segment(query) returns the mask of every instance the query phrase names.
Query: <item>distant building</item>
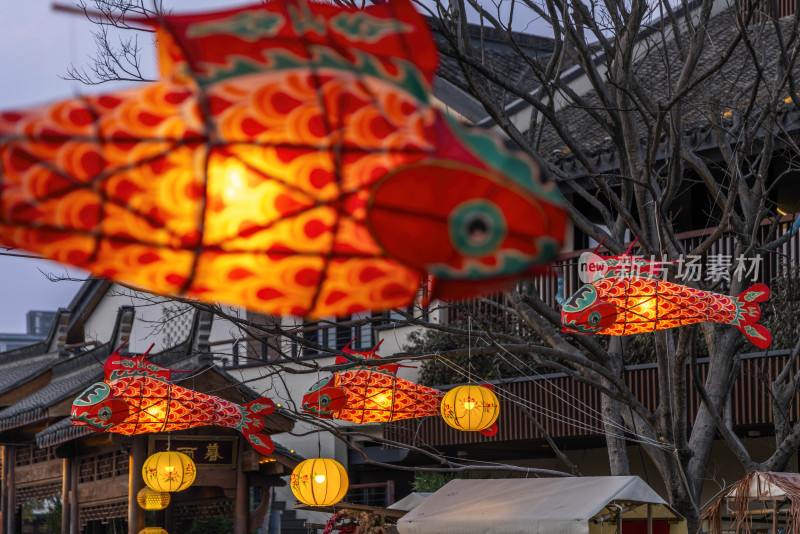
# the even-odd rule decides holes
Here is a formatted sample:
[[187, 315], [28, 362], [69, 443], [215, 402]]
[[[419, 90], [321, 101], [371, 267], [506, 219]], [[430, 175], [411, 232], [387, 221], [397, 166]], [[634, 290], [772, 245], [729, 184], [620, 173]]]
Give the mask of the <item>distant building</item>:
[[0, 333], [0, 352], [3, 352], [31, 345], [44, 340], [50, 331], [56, 316], [57, 312], [53, 311], [32, 310], [27, 312], [26, 317], [26, 333]]

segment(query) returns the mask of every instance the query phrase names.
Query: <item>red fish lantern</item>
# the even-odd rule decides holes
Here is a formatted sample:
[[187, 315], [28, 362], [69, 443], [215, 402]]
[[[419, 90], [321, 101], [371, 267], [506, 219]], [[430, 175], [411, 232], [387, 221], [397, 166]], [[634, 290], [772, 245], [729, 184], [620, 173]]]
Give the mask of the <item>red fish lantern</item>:
[[[122, 364], [123, 368], [137, 370], [120, 374], [114, 371], [110, 380], [96, 383], [88, 387], [74, 402], [72, 408], [72, 424], [86, 426], [98, 431], [113, 432], [126, 435], [181, 430], [200, 426], [215, 425], [233, 428], [241, 432], [257, 452], [263, 455], [271, 454], [274, 447], [271, 438], [263, 432], [265, 424], [264, 417], [275, 411], [272, 400], [263, 397], [243, 405], [239, 405], [217, 397], [174, 385], [164, 379], [166, 369], [144, 362], [144, 357], [127, 359], [133, 363]], [[126, 359], [116, 352], [108, 359], [118, 361]]]
[[523, 152], [510, 150], [494, 135], [462, 127], [431, 106], [428, 93], [437, 63], [436, 48], [424, 20], [408, 0], [394, 0], [361, 10], [302, 0], [287, 0], [213, 13], [137, 21], [157, 26], [162, 79], [157, 83], [118, 93], [67, 100], [47, 107], [0, 113], [0, 245], [22, 248], [152, 292], [239, 305], [273, 315], [330, 316], [402, 306], [412, 303], [426, 273], [433, 276], [433, 298], [462, 298], [508, 286], [555, 258], [564, 239], [567, 219], [561, 196], [554, 184], [542, 184], [536, 164]]
[[[445, 392], [405, 380], [396, 376], [400, 364], [380, 364], [358, 366], [344, 371], [340, 371], [312, 386], [303, 398], [303, 410], [322, 418], [333, 418], [358, 424], [391, 422], [406, 419], [438, 415]], [[376, 353], [381, 341], [369, 352], [360, 352], [349, 349], [350, 343], [341, 351], [368, 360], [381, 360]], [[496, 434], [496, 424], [479, 431], [490, 436]], [[346, 363], [350, 361], [340, 355], [336, 358], [335, 363]]]
[[590, 271], [590, 282], [579, 288], [562, 306], [562, 331], [573, 333], [616, 335], [629, 335], [705, 322], [731, 324], [740, 330], [751, 343], [760, 348], [767, 348], [771, 343], [771, 333], [757, 322], [762, 314], [757, 303], [767, 300], [771, 293], [765, 284], [756, 284], [737, 296], [733, 297], [699, 290], [660, 279], [662, 263], [626, 254], [610, 257], [596, 256], [603, 265]]

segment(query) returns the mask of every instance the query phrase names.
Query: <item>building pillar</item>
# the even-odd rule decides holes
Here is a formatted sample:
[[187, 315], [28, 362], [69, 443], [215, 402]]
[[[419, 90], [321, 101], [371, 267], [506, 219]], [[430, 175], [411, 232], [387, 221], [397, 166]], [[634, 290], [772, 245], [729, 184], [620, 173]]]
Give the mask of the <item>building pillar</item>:
[[79, 510], [80, 504], [79, 495], [80, 461], [80, 457], [76, 454], [70, 461], [70, 495], [69, 499], [70, 517], [70, 534], [80, 534], [80, 514]]
[[138, 492], [144, 487], [144, 480], [142, 476], [142, 469], [146, 456], [146, 442], [144, 436], [132, 436], [131, 451], [129, 457], [129, 477], [128, 500], [128, 530], [129, 534], [138, 534], [145, 526], [145, 511], [138, 505], [137, 496]]
[[71, 477], [72, 463], [70, 458], [62, 458], [62, 506], [61, 531], [62, 534], [70, 534], [69, 530], [70, 526], [70, 505]]
[[[7, 457], [8, 446], [2, 446], [0, 449], [0, 454], [2, 454], [2, 470], [0, 473], [1, 480], [0, 481], [0, 518], [6, 518], [8, 514], [8, 508], [7, 499], [8, 495], [7, 484], [8, 473], [7, 475], [8, 462]], [[0, 534], [4, 534], [6, 530], [4, 521], [0, 521]]]
[[248, 534], [249, 510], [249, 504], [250, 489], [248, 484], [247, 475], [243, 467], [244, 440], [238, 439], [237, 469], [236, 476], [236, 489], [234, 507], [233, 534]]
[[7, 477], [5, 487], [7, 493], [6, 502], [7, 500], [6, 516], [4, 516], [6, 527], [4, 534], [17, 534], [16, 529], [16, 491], [15, 478], [16, 456], [16, 447], [11, 446], [7, 446], [4, 465]]

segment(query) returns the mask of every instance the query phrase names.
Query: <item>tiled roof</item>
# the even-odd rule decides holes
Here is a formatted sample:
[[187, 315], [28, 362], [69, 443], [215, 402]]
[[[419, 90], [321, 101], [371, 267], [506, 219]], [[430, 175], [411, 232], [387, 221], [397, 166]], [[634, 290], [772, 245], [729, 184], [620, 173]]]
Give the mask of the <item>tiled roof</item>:
[[75, 395], [93, 382], [102, 377], [102, 364], [93, 369], [81, 369], [59, 376], [54, 377], [46, 386], [20, 401], [0, 412], [0, 431], [5, 430], [48, 418], [48, 408], [53, 405]]
[[43, 372], [59, 361], [59, 352], [53, 352], [6, 363], [0, 363], [0, 394], [5, 393]]
[[[526, 92], [531, 91], [540, 84], [532, 74], [532, 69], [525, 59], [505, 42], [500, 34], [492, 28], [470, 24], [472, 46], [484, 66], [521, 90]], [[437, 29], [441, 24], [441, 20], [429, 19], [433, 30], [433, 34], [440, 52], [440, 63], [433, 89], [435, 96], [440, 100], [470, 120], [476, 122], [486, 117], [486, 112], [477, 100], [469, 95], [469, 85], [457, 60], [453, 58], [449, 43]], [[531, 61], [550, 55], [553, 49], [552, 39], [535, 35], [515, 34], [515, 41]], [[497, 99], [507, 105], [516, 100], [516, 96], [495, 85], [490, 83], [490, 89]]]
[[[703, 137], [708, 133], [711, 117], [723, 117], [729, 110], [728, 106], [741, 91], [746, 95], [755, 74], [748, 51], [740, 42], [733, 54], [720, 70], [703, 81], [698, 87], [683, 98], [683, 129], [696, 137]], [[665, 45], [660, 42], [660, 34], [652, 33], [644, 38], [646, 52], [635, 63], [634, 72], [642, 89], [653, 103], [666, 102], [670, 97], [669, 87], [679, 78], [681, 65], [675, 40], [668, 37]], [[590, 153], [608, 152], [609, 145], [607, 138], [612, 133], [588, 114], [585, 108], [602, 108], [601, 101], [593, 90], [584, 96], [585, 102], [580, 106], [572, 104], [557, 113], [558, 123]], [[735, 20], [733, 10], [726, 10], [712, 17], [704, 30], [705, 46], [694, 73], [700, 74], [711, 68], [737, 36], [739, 30]], [[546, 156], [558, 160], [571, 159], [570, 154], [560, 155], [561, 151], [567, 147], [551, 125], [547, 123], [539, 151]], [[763, 27], [749, 27], [748, 33], [761, 32], [761, 50], [777, 49], [769, 44], [777, 41], [775, 31], [771, 23]], [[778, 53], [766, 53], [761, 56], [767, 81], [776, 73]], [[787, 17], [779, 21], [782, 30], [787, 36], [794, 17]], [[648, 131], [637, 114], [638, 124], [642, 133]], [[665, 68], [665, 57], [670, 59], [670, 69]], [[795, 70], [800, 74], [800, 66], [795, 62]], [[606, 112], [600, 109], [601, 116], [607, 116]], [[703, 143], [700, 138], [695, 144]], [[782, 98], [788, 95], [778, 95]]]
[[44, 430], [36, 434], [35, 439], [37, 447], [42, 448], [56, 445], [91, 434], [94, 432], [91, 428], [84, 426], [75, 426], [71, 425], [71, 419], [67, 417], [50, 426]]

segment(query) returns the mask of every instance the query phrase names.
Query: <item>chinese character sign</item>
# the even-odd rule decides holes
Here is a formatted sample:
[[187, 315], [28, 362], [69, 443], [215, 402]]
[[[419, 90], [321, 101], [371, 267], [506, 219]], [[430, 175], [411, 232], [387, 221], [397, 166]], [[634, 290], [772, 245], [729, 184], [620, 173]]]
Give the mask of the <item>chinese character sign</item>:
[[771, 335], [767, 329], [757, 323], [761, 313], [758, 303], [768, 300], [770, 293], [769, 288], [763, 284], [756, 284], [736, 297], [699, 290], [660, 279], [662, 263], [626, 255], [605, 258], [606, 267], [587, 269], [586, 273], [591, 273], [591, 281], [578, 289], [562, 306], [562, 331], [574, 333], [591, 333], [609, 335], [628, 335], [670, 328], [703, 322], [730, 324], [739, 329], [751, 343], [760, 348], [767, 348], [771, 342]]
[[156, 25], [162, 78], [156, 83], [117, 93], [71, 99], [40, 108], [0, 113], [0, 245], [22, 248], [152, 292], [234, 304], [274, 315], [333, 316], [406, 305], [413, 302], [426, 272], [434, 276], [433, 298], [463, 298], [509, 285], [555, 258], [565, 237], [567, 217], [557, 186], [541, 182], [537, 166], [524, 152], [509, 149], [493, 134], [461, 126], [430, 105], [429, 93], [438, 58], [430, 31], [409, 0], [393, 0], [360, 10], [304, 0], [286, 0], [212, 13], [125, 22]]

